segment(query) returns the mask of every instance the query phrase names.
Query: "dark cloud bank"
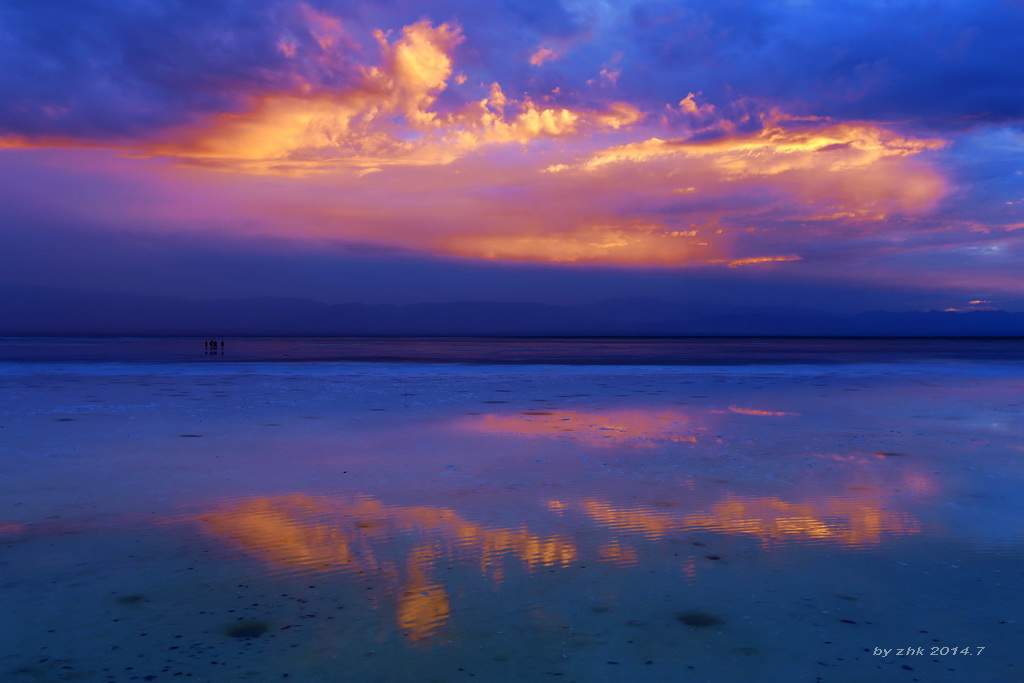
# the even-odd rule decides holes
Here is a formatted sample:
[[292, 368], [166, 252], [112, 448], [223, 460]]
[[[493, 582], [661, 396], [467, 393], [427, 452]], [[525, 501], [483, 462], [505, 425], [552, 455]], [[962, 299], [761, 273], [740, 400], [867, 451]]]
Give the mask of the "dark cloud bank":
[[[653, 110], [695, 91], [721, 111], [778, 106], [797, 114], [880, 120], [944, 128], [1024, 121], [1024, 89], [1020, 88], [1020, 36], [1024, 31], [1024, 4], [1010, 1], [944, 1], [870, 2], [842, 0], [827, 3], [645, 0], [624, 4], [527, 2], [462, 3], [449, 0], [387, 3], [327, 1], [243, 0], [106, 2], [99, 0], [17, 0], [0, 5], [0, 132], [33, 137], [60, 136], [101, 140], [135, 138], [212, 113], [236, 111], [260, 93], [294, 88], [298, 79], [322, 89], [341, 88], [353, 81], [359, 64], [376, 61], [372, 30], [397, 30], [422, 18], [459, 23], [467, 39], [457, 52], [458, 65], [472, 76], [466, 88], [498, 79], [510, 93], [559, 87], [566, 102], [607, 96], [597, 75], [604, 66], [620, 70], [614, 95]], [[340, 19], [347, 39], [325, 59], [311, 26], [309, 10]], [[538, 68], [527, 64], [529, 54], [543, 44], [559, 49], [565, 55]], [[282, 40], [295, 47], [294, 59], [283, 54]]]
[[615, 299], [571, 306], [530, 303], [472, 301], [402, 305], [324, 304], [306, 299], [264, 298], [192, 301], [167, 297], [92, 293], [8, 285], [1, 293], [8, 302], [0, 327], [0, 336], [56, 335], [139, 336], [671, 336], [1024, 336], [1024, 314], [1001, 311], [947, 312], [874, 312], [841, 316], [799, 307], [751, 307], [674, 303], [652, 298]]

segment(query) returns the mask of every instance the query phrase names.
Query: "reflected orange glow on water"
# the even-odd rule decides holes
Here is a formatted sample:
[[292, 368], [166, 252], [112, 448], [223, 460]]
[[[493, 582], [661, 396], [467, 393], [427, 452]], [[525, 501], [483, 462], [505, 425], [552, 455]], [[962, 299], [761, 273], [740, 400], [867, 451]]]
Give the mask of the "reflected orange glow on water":
[[440, 583], [431, 583], [428, 574], [428, 568], [432, 566], [438, 552], [430, 546], [420, 546], [410, 554], [407, 571], [409, 578], [398, 598], [397, 611], [397, 619], [399, 626], [410, 640], [417, 641], [425, 640], [435, 633], [437, 629], [448, 621], [450, 614], [450, 601], [447, 592]]
[[[622, 568], [640, 566], [649, 543], [682, 533], [704, 531], [755, 537], [764, 545], [804, 543], [838, 546], [880, 545], [884, 535], [919, 534], [922, 526], [908, 515], [887, 510], [879, 486], [850, 487], [846, 495], [794, 502], [771, 496], [728, 495], [704, 511], [680, 510], [677, 503], [665, 502], [631, 506], [594, 498], [540, 502], [521, 516], [542, 524], [557, 518], [562, 525], [588, 520], [600, 529], [598, 536], [541, 535], [528, 531], [523, 524], [513, 528], [490, 528], [468, 520], [453, 510], [439, 507], [386, 505], [366, 495], [340, 499], [300, 494], [233, 501], [209, 513], [188, 518], [211, 534], [266, 562], [274, 574], [301, 574], [341, 573], [381, 581], [394, 606], [394, 619], [401, 632], [412, 644], [426, 643], [450, 621], [452, 610], [451, 589], [436, 577], [438, 565], [474, 567], [485, 580], [500, 586], [513, 559], [529, 574], [539, 569], [556, 569], [591, 560]], [[682, 557], [684, 575], [694, 574], [697, 570]]]
[[464, 430], [487, 433], [534, 437], [562, 438], [580, 441], [593, 446], [618, 446], [651, 447], [665, 442], [696, 443], [706, 426], [695, 426], [688, 412], [678, 409], [663, 409], [655, 411], [639, 409], [608, 411], [571, 411], [567, 410], [529, 411], [517, 414], [488, 414], [458, 421], [457, 427]]
[[17, 523], [0, 523], [0, 537], [5, 536], [14, 536], [23, 533], [26, 529], [25, 525]]
[[[246, 551], [257, 554], [270, 565], [289, 573], [361, 572], [386, 579], [396, 601], [397, 623], [411, 641], [425, 640], [450, 618], [449, 596], [443, 585], [430, 578], [436, 562], [470, 559], [477, 563], [482, 575], [499, 584], [504, 578], [506, 558], [516, 557], [528, 572], [538, 568], [564, 566], [578, 557], [576, 545], [565, 537], [537, 535], [523, 529], [492, 529], [466, 520], [452, 510], [443, 508], [387, 506], [365, 495], [343, 500], [297, 494], [288, 496], [255, 498], [233, 503], [195, 518], [209, 534], [229, 540]], [[399, 546], [413, 536], [418, 545], [402, 561], [395, 557], [405, 552]]]
[[799, 413], [779, 411], [768, 411], [764, 410], [740, 407], [741, 406], [729, 405], [729, 411], [739, 414], [759, 416], [798, 416]]
[[639, 555], [636, 549], [616, 539], [601, 546], [598, 550], [598, 556], [601, 560], [610, 562], [618, 566], [633, 566], [639, 563]]
[[373, 567], [377, 566], [374, 549], [376, 545], [393, 539], [395, 534], [412, 532], [434, 534], [479, 557], [480, 569], [486, 574], [500, 574], [504, 556], [516, 557], [528, 568], [565, 564], [576, 559], [576, 549], [570, 541], [559, 537], [544, 537], [519, 529], [490, 529], [464, 519], [453, 510], [434, 507], [385, 506], [372, 498], [361, 496], [347, 502], [298, 494], [289, 496], [250, 499], [197, 518], [208, 530], [219, 536], [230, 538], [242, 546], [256, 548], [273, 562], [315, 572], [352, 563]]
[[638, 533], [655, 540], [674, 532], [703, 530], [755, 536], [765, 543], [800, 540], [819, 541], [837, 545], [856, 546], [879, 544], [883, 534], [912, 534], [921, 532], [921, 525], [908, 515], [886, 510], [884, 500], [872, 488], [853, 492], [847, 496], [827, 497], [808, 502], [789, 502], [776, 497], [745, 497], [730, 495], [706, 511], [686, 515], [644, 507], [624, 507], [597, 500], [580, 501], [580, 509], [600, 526], [630, 533]]
[[883, 510], [878, 499], [860, 499], [855, 496], [847, 498], [833, 498], [807, 503], [791, 503], [772, 497], [740, 499], [732, 498], [715, 505], [710, 511], [686, 517], [683, 522], [689, 528], [753, 535], [766, 542], [794, 539], [826, 539], [838, 545], [856, 546], [880, 543], [882, 534], [909, 534], [921, 532], [920, 524], [906, 515]]

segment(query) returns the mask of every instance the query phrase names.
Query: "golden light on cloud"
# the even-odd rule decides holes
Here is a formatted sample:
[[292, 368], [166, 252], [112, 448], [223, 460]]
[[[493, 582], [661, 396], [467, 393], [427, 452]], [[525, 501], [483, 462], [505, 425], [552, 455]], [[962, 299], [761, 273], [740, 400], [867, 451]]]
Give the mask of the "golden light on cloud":
[[[340, 20], [325, 13], [317, 10], [306, 3], [300, 3], [299, 9], [312, 35], [323, 52], [329, 52], [340, 44], [350, 42]], [[295, 53], [295, 45], [289, 41], [282, 40], [279, 45], [284, 53], [289, 57], [293, 57]]]
[[802, 260], [800, 256], [794, 255], [787, 255], [783, 256], [750, 257], [732, 260], [727, 263], [728, 267], [733, 268], [763, 263], [794, 261]]
[[[865, 126], [835, 126], [823, 132], [769, 130], [712, 142], [649, 140], [597, 150], [582, 161], [570, 159], [568, 150], [550, 145], [529, 154], [524, 146], [541, 139], [600, 142], [594, 132], [622, 130], [642, 120], [643, 113], [627, 104], [613, 104], [601, 112], [542, 106], [526, 98], [514, 103], [496, 82], [484, 98], [443, 116], [429, 108], [435, 90], [452, 72], [445, 52], [428, 38], [440, 30], [421, 23], [405, 47], [402, 67], [384, 67], [373, 77], [392, 85], [337, 94], [265, 97], [249, 114], [221, 116], [219, 125], [194, 138], [185, 152], [189, 162], [251, 173], [321, 173], [325, 207], [285, 205], [286, 236], [350, 239], [471, 259], [584, 265], [764, 267], [802, 261], [798, 250], [808, 238], [835, 229], [852, 236], [874, 230], [884, 216], [926, 210], [946, 191], [943, 179], [910, 156], [937, 143], [896, 137]], [[813, 229], [785, 235], [754, 223], [770, 219], [814, 222]], [[764, 204], [750, 208], [734, 199], [752, 193]], [[437, 40], [443, 45], [457, 42], [458, 34], [446, 28]], [[415, 56], [434, 52], [421, 68]], [[395, 73], [411, 86], [398, 89]], [[303, 229], [296, 230], [296, 212], [303, 217]], [[352, 175], [327, 173], [347, 168]]]
[[[946, 192], [946, 181], [924, 161], [944, 142], [901, 135], [869, 122], [833, 123], [812, 117], [798, 120], [775, 111], [760, 117], [761, 130], [745, 133], [698, 93], [683, 91], [659, 114], [625, 102], [586, 99], [586, 92], [511, 93], [496, 82], [479, 84], [480, 93], [466, 100], [472, 81], [456, 69], [456, 56], [465, 39], [459, 26], [422, 20], [394, 32], [375, 31], [377, 57], [367, 56], [338, 19], [304, 4], [300, 10], [312, 41], [282, 35], [273, 46], [288, 65], [287, 86], [237, 102], [238, 111], [215, 114], [142, 141], [107, 143], [7, 136], [0, 139], [0, 149], [47, 146], [116, 149], [131, 157], [151, 157], [148, 168], [162, 178], [204, 183], [193, 195], [201, 197], [212, 182], [238, 187], [233, 218], [239, 235], [416, 251], [475, 260], [634, 267], [809, 268], [799, 264], [823, 238], [853, 239], [885, 229], [887, 219], [928, 211]], [[327, 84], [311, 82], [299, 66], [312, 60], [329, 70], [345, 65], [345, 75]], [[180, 231], [229, 222], [216, 215], [204, 222], [182, 207], [164, 211], [179, 218]], [[530, 56], [536, 66], [559, 57], [561, 48], [542, 44]], [[691, 137], [670, 137], [669, 115], [689, 126]], [[224, 172], [219, 179], [200, 178], [196, 166]], [[189, 170], [166, 170], [160, 159]]]
[[456, 236], [443, 244], [444, 251], [455, 255], [495, 260], [518, 261], [534, 261], [554, 263], [594, 263], [628, 265], [652, 265], [675, 266], [711, 261], [720, 253], [712, 244], [700, 242], [692, 236], [673, 234], [655, 226], [615, 226], [588, 225], [568, 230], [529, 234], [507, 235], [471, 234]]
[[692, 115], [710, 115], [714, 113], [715, 109], [714, 105], [708, 104], [698, 104], [695, 99], [695, 93], [691, 92], [678, 103], [681, 112]]
[[[265, 95], [256, 100], [247, 113], [218, 115], [208, 124], [179, 131], [174, 142], [153, 145], [149, 152], [245, 172], [298, 172], [332, 169], [339, 165], [361, 168], [400, 163], [411, 164], [448, 163], [459, 155], [454, 151], [446, 153], [436, 144], [425, 144], [400, 136], [396, 117], [403, 117], [410, 128], [423, 132], [437, 126], [437, 115], [429, 109], [453, 72], [449, 52], [463, 39], [459, 30], [446, 24], [435, 27], [424, 21], [405, 27], [400, 38], [391, 45], [379, 30], [375, 35], [381, 49], [382, 66], [363, 68], [361, 82], [341, 91], [317, 91], [307, 84], [299, 91]], [[323, 50], [333, 46], [333, 38], [327, 40], [324, 16], [317, 14], [311, 24]]]
[[23, 138], [19, 136], [0, 136], [0, 149], [16, 149], [28, 146], [27, 141]]
[[[441, 113], [432, 107], [453, 76], [452, 52], [464, 40], [460, 28], [445, 24], [435, 26], [425, 20], [405, 27], [393, 43], [383, 31], [374, 32], [381, 54], [381, 66], [363, 67], [359, 81], [343, 88], [328, 90], [305, 83], [296, 91], [267, 94], [255, 99], [247, 112], [218, 115], [205, 124], [178, 130], [169, 140], [146, 146], [148, 154], [173, 157], [185, 162], [247, 173], [302, 174], [350, 169], [366, 171], [392, 166], [445, 165], [481, 147], [576, 135], [600, 129], [616, 130], [640, 120], [642, 113], [627, 103], [612, 102], [603, 111], [539, 105], [527, 96], [517, 100], [509, 99], [495, 82], [487, 96], [452, 112]], [[307, 11], [312, 30], [324, 52], [329, 54], [344, 34], [340, 24], [319, 12]]]
[[[779, 253], [741, 257], [732, 255], [750, 238], [733, 239], [723, 236], [725, 226], [751, 234], [765, 234], [764, 229], [750, 223], [764, 218], [743, 217], [773, 215], [777, 220], [819, 222], [808, 234], [820, 234], [838, 224], [849, 235], [881, 229], [882, 220], [893, 215], [920, 213], [931, 209], [946, 192], [945, 180], [913, 156], [943, 147], [943, 141], [902, 136], [872, 124], [854, 123], [825, 125], [816, 121], [793, 121], [776, 112], [759, 132], [721, 136], [712, 140], [664, 139], [657, 137], [599, 149], [570, 163], [563, 160], [545, 166], [544, 173], [562, 179], [566, 188], [589, 187], [593, 193], [622, 187], [640, 202], [668, 205], [697, 222], [723, 225], [717, 230], [702, 230], [696, 244], [707, 244], [725, 252], [725, 257], [701, 253], [687, 263], [721, 263], [731, 268], [803, 260], [799, 253]], [[752, 193], [772, 193], [758, 210], [734, 204], [732, 199]], [[683, 101], [687, 110], [698, 108], [691, 98]], [[799, 243], [800, 234], [788, 235]], [[741, 219], [747, 226], [734, 225]]]
[[643, 141], [615, 146], [596, 152], [582, 163], [582, 168], [593, 169], [610, 164], [627, 162], [638, 163], [657, 158], [673, 157], [711, 160], [713, 167], [725, 177], [768, 176], [796, 170], [834, 171], [866, 168], [883, 159], [908, 157], [927, 150], [940, 149], [945, 144], [942, 140], [907, 138], [870, 124], [850, 123], [799, 128], [780, 126], [778, 121], [769, 120], [763, 130], [745, 135], [732, 135], [705, 141], [651, 138]]
[[559, 59], [563, 55], [563, 50], [544, 46], [540, 46], [529, 57], [529, 63], [534, 66], [540, 66], [546, 62]]

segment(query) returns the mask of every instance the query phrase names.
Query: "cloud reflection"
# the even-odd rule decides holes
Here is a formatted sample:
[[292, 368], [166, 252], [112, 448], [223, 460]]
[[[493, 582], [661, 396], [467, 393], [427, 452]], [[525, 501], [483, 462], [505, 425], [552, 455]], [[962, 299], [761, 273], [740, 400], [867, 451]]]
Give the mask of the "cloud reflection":
[[654, 447], [667, 442], [684, 443], [696, 443], [707, 426], [693, 424], [690, 413], [679, 409], [644, 410], [640, 409], [621, 409], [605, 411], [537, 410], [513, 414], [494, 413], [457, 420], [456, 428], [475, 432], [533, 437], [560, 438], [583, 442], [588, 446], [607, 447], [631, 446], [636, 447]]
[[707, 531], [756, 537], [763, 545], [791, 542], [826, 543], [831, 545], [855, 547], [882, 543], [883, 534], [902, 535], [920, 533], [921, 525], [909, 515], [888, 510], [887, 502], [875, 491], [854, 491], [851, 495], [817, 498], [804, 502], [793, 502], [770, 496], [743, 496], [729, 495], [705, 511], [683, 514], [647, 506], [625, 506], [594, 499], [580, 500], [579, 509], [600, 526], [621, 532], [635, 533], [656, 541], [677, 532]]
[[[368, 496], [334, 497], [298, 494], [252, 498], [227, 502], [215, 510], [192, 518], [204, 531], [264, 561], [276, 575], [340, 573], [353, 578], [382, 580], [393, 604], [395, 624], [411, 643], [427, 642], [451, 621], [453, 595], [462, 592], [438, 578], [438, 565], [473, 567], [480, 576], [498, 586], [504, 581], [511, 561], [527, 573], [570, 567], [577, 563], [600, 562], [625, 569], [642, 565], [647, 552], [661, 553], [650, 544], [700, 531], [754, 538], [767, 548], [795, 544], [812, 544], [854, 548], [882, 544], [887, 537], [920, 533], [923, 527], [908, 514], [893, 511], [876, 487], [857, 487], [847, 493], [791, 502], [776, 496], [727, 494], [705, 509], [697, 502], [620, 503], [596, 496], [517, 506], [520, 516], [511, 527], [489, 527], [468, 520], [451, 508], [389, 505]], [[526, 530], [525, 518], [539, 526], [592, 523], [600, 534], [539, 534]], [[696, 566], [684, 559], [683, 569], [696, 576]]]
[[[286, 573], [317, 574], [334, 572], [371, 574], [386, 579], [396, 604], [396, 622], [412, 642], [427, 639], [449, 620], [450, 600], [447, 589], [434, 578], [435, 564], [470, 558], [483, 575], [499, 584], [504, 579], [506, 561], [516, 559], [526, 570], [567, 565], [577, 559], [577, 547], [565, 536], [543, 536], [518, 528], [490, 528], [468, 521], [450, 508], [387, 506], [365, 495], [345, 500], [297, 494], [286, 496], [253, 498], [231, 503], [195, 518], [208, 533], [228, 540], [241, 549], [258, 555], [277, 570]], [[408, 554], [401, 547], [410, 538], [417, 544]]]

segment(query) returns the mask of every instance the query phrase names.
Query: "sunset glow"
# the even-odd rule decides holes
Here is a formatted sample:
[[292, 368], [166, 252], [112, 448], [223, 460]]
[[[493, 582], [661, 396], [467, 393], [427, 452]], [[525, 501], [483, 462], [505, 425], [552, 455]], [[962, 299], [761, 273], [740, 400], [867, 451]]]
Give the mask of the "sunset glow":
[[[932, 15], [903, 43], [886, 42], [889, 59], [876, 56], [878, 38], [817, 8], [784, 6], [762, 20], [723, 8], [707, 7], [689, 20], [640, 1], [619, 6], [538, 5], [528, 12], [431, 4], [388, 10], [364, 4], [258, 0], [245, 26], [233, 24], [223, 3], [153, 19], [146, 3], [99, 13], [88, 20], [94, 31], [74, 53], [61, 21], [25, 8], [0, 10], [8, 52], [0, 111], [0, 174], [12, 180], [0, 194], [16, 220], [5, 238], [15, 280], [42, 285], [38, 272], [54, 271], [53, 255], [37, 250], [27, 264], [31, 235], [57, 231], [88, 246], [92, 234], [119, 253], [155, 241], [174, 244], [140, 280], [87, 248], [58, 284], [79, 288], [104, 279], [113, 290], [133, 281], [147, 291], [186, 295], [186, 284], [170, 292], [159, 278], [181, 254], [259, 253], [269, 269], [232, 280], [239, 293], [318, 296], [312, 285], [295, 284], [305, 259], [331, 259], [330, 282], [353, 267], [378, 284], [394, 271], [367, 258], [406, 259], [413, 273], [432, 273], [438, 258], [472, 270], [493, 290], [512, 279], [510, 264], [541, 264], [570, 282], [612, 266], [634, 295], [665, 296], [645, 273], [678, 286], [677, 296], [700, 298], [685, 285], [710, 278], [741, 291], [781, 291], [795, 282], [839, 289], [885, 287], [915, 306], [961, 310], [950, 301], [985, 301], [994, 310], [1021, 305], [1024, 291], [1012, 264], [1022, 250], [1019, 89], [982, 91], [980, 84], [1012, 81], [995, 48], [1024, 26], [1024, 11], [1011, 3], [985, 9], [952, 4], [946, 15]], [[961, 25], [989, 34], [962, 44], [960, 79], [946, 79], [948, 49]], [[461, 285], [435, 278], [440, 297], [458, 301]], [[872, 7], [873, 25], [892, 24], [898, 11]], [[743, 27], [793, 40], [754, 39]], [[692, 54], [677, 49], [683, 34], [697, 46]], [[909, 82], [923, 84], [907, 98], [899, 87]], [[415, 302], [416, 287], [391, 297]]]
[[[3, 682], [75, 680], [316, 681], [739, 681], [882, 680], [1018, 680], [1022, 666], [1012, 592], [1022, 553], [1020, 462], [1024, 444], [1024, 0], [129, 0], [0, 0], [0, 537], [5, 543]], [[906, 660], [889, 649], [932, 644], [938, 652]]]

